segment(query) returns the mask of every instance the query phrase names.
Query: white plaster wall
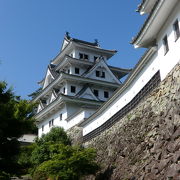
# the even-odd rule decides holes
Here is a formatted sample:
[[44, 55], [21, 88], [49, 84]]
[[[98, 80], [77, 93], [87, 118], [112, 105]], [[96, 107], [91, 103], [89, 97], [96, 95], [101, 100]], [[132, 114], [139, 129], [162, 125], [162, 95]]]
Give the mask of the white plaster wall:
[[[77, 65], [78, 66], [72, 65], [70, 68], [70, 74], [77, 75], [75, 76], [80, 76], [88, 69], [86, 68], [80, 67]], [[75, 74], [75, 67], [78, 68], [79, 68], [79, 74]]]
[[[110, 82], [115, 83], [117, 83], [110, 73], [103, 67], [101, 68], [102, 67], [98, 67], [98, 68], [91, 73], [88, 77], [89, 78], [98, 80]], [[98, 71], [102, 71], [105, 72], [105, 78], [100, 77], [96, 77], [96, 70]]]
[[[161, 72], [160, 70], [162, 81], [166, 76], [179, 61], [180, 59], [180, 37], [176, 42], [173, 28], [174, 21], [175, 22], [177, 18], [180, 23], [180, 1], [172, 13], [172, 14], [168, 19], [168, 20], [164, 26], [161, 30], [161, 32], [159, 33], [157, 41], [158, 41], [158, 57], [160, 60], [160, 66]], [[162, 42], [162, 40], [167, 33], [169, 48], [169, 50], [165, 56], [164, 54], [164, 48]], [[179, 22], [179, 26], [180, 28], [180, 24]]]
[[[86, 54], [90, 57], [89, 58], [88, 60], [91, 62], [94, 62], [94, 56], [99, 57], [102, 55], [95, 52], [87, 50], [85, 51], [86, 50], [82, 50], [76, 49], [75, 52], [75, 58], [79, 59], [79, 53]], [[107, 61], [107, 57], [105, 56], [103, 56], [105, 61], [106, 59]]]
[[94, 109], [85, 109], [81, 111], [75, 116], [70, 120], [68, 122], [68, 129], [74, 126], [83, 120], [85, 119], [83, 118], [87, 118], [91, 116], [95, 111]]
[[[46, 119], [44, 119], [44, 121], [39, 123], [38, 126], [38, 137], [39, 137], [43, 136], [41, 135], [44, 134], [48, 133], [51, 129], [51, 128], [56, 126], [63, 127], [66, 131], [67, 127], [67, 121], [64, 120], [67, 118], [67, 109], [68, 108], [64, 107], [57, 112]], [[54, 119], [54, 126], [50, 127], [49, 126], [49, 121], [51, 120]], [[62, 112], [62, 120], [60, 120], [60, 115]], [[42, 125], [44, 125], [44, 131], [42, 131]]]
[[90, 122], [83, 127], [83, 135], [85, 135], [89, 133], [93, 130], [100, 126], [104, 123], [117, 112], [121, 109], [133, 99], [137, 94], [153, 76], [159, 69], [158, 67], [159, 67], [158, 61], [156, 59], [157, 55], [154, 55], [152, 59], [151, 60], [137, 76], [135, 79], [125, 91], [118, 95], [120, 96], [106, 109], [99, 115], [93, 119], [94, 120]]
[[[82, 86], [79, 85], [74, 82], [75, 83], [72, 83], [68, 82], [67, 85], [67, 89], [66, 87], [67, 91], [67, 95], [74, 96], [81, 90]], [[76, 92], [74, 93], [71, 92], [71, 86], [75, 86], [76, 88]]]
[[67, 110], [67, 118], [72, 115], [76, 112], [79, 111], [81, 107], [77, 104], [68, 104], [70, 103], [66, 104]]
[[69, 56], [73, 57], [74, 59], [75, 55], [75, 50], [72, 50], [69, 54]]
[[[60, 93], [67, 95], [67, 83], [64, 83], [60, 89]], [[64, 91], [64, 87], [65, 89], [65, 94]]]
[[[173, 28], [173, 24], [177, 18], [180, 19], [180, 2], [172, 14], [168, 19], [164, 27], [162, 28], [157, 37], [158, 50], [154, 56], [148, 62], [140, 73], [135, 79], [129, 86], [126, 90], [124, 90], [114, 102], [106, 109], [99, 115], [93, 119], [94, 120], [90, 122], [83, 127], [83, 135], [87, 134], [101, 125], [105, 122], [117, 112], [121, 109], [132, 100], [135, 96], [145, 85], [152, 77], [158, 70], [160, 70], [160, 74], [162, 81], [178, 62], [179, 62], [180, 58], [180, 37], [175, 43], [175, 40]], [[169, 51], [165, 56], [164, 53], [164, 48], [162, 44], [162, 40], [163, 38], [167, 33], [169, 45]]]
[[95, 88], [97, 87], [92, 87], [92, 92], [94, 92], [94, 90], [98, 90], [99, 93], [98, 96], [99, 94], [98, 98], [103, 101], [107, 101], [108, 98], [105, 98], [104, 95], [104, 91], [108, 91], [109, 93], [109, 97], [111, 97], [113, 93], [113, 92], [110, 88], [109, 90], [105, 89], [104, 88], [104, 87], [99, 88], [101, 87], [99, 87]]
[[51, 94], [50, 103], [54, 101], [56, 98], [53, 93]]
[[85, 115], [85, 113], [86, 112], [82, 111], [70, 120], [68, 122], [68, 129], [74, 126], [84, 119]]
[[85, 118], [87, 118], [91, 116], [96, 110], [94, 109], [87, 109], [83, 112], [85, 112]]
[[39, 104], [38, 106], [37, 113], [39, 113], [42, 109], [41, 105]]
[[46, 73], [45, 80], [43, 87], [43, 89], [47, 86], [49, 85], [48, 79], [49, 75], [52, 79], [54, 79], [49, 70], [49, 68]]

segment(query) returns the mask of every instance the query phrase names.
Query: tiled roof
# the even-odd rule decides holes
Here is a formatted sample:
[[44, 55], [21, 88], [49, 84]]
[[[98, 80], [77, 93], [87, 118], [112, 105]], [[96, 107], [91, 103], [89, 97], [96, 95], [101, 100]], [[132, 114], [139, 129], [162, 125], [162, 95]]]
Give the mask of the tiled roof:
[[141, 9], [143, 5], [146, 1], [147, 0], [142, 0], [141, 4], [138, 5], [138, 9], [135, 11], [139, 12]]
[[82, 101], [92, 102], [101, 103], [106, 102], [101, 100], [99, 101], [85, 98], [80, 98], [73, 96], [61, 94], [62, 97], [65, 97], [69, 99], [76, 100], [81, 100], [79, 101], [83, 100]]
[[48, 66], [50, 71], [54, 78], [57, 78], [59, 74], [56, 70], [55, 72], [55, 69], [56, 65], [50, 64]]
[[136, 36], [137, 37], [134, 37], [130, 43], [133, 44], [134, 44], [141, 34], [146, 26], [148, 22], [152, 16], [156, 8], [160, 2], [162, 0], [157, 0], [149, 15], [145, 21], [139, 32]]
[[86, 84], [75, 96], [76, 97], [78, 97], [84, 93], [88, 87]]
[[112, 97], [101, 106], [100, 107], [94, 114], [85, 121], [82, 123], [87, 123], [91, 121], [93, 119], [108, 107], [109, 107], [112, 102], [116, 99], [118, 98], [119, 94], [123, 94], [122, 93], [129, 85], [134, 79], [136, 76], [137, 78], [137, 74], [142, 71], [142, 69], [147, 62], [148, 58], [144, 58], [149, 54], [147, 53], [151, 53], [153, 50], [153, 54], [155, 51], [153, 46], [152, 48], [148, 49], [141, 58], [136, 65], [127, 78], [123, 84], [124, 85], [120, 87], [113, 93]]
[[81, 40], [73, 38], [71, 40], [78, 43], [81, 43], [89, 45], [98, 47], [99, 46], [97, 42], [94, 42], [94, 43]]
[[70, 33], [66, 33], [65, 38], [67, 39], [65, 40], [71, 41], [78, 42], [76, 43], [81, 43], [93, 46], [98, 47], [99, 47], [98, 41], [96, 39], [95, 42], [90, 42], [78, 39], [70, 37], [69, 34]]

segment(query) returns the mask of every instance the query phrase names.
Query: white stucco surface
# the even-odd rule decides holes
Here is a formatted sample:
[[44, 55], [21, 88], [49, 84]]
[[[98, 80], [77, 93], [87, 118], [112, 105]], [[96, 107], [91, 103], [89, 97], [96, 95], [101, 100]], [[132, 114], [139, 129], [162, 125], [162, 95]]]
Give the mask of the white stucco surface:
[[[175, 21], [180, 19], [180, 3], [178, 3], [178, 4], [171, 15], [169, 17], [157, 36], [157, 51], [153, 56], [149, 57], [147, 57], [149, 62], [145, 65], [141, 71], [124, 91], [120, 93], [116, 99], [106, 108], [101, 113], [94, 117], [91, 121], [84, 125], [83, 126], [83, 135], [85, 135], [89, 133], [103, 124], [117, 112], [121, 109], [133, 99], [137, 94], [147, 83], [159, 69], [160, 72], [161, 80], [163, 80], [176, 64], [179, 62], [180, 58], [180, 37], [179, 39], [175, 41], [174, 31], [173, 29], [173, 25]], [[164, 49], [162, 41], [164, 37], [167, 33], [167, 37], [168, 35], [169, 50], [165, 55], [164, 50]]]

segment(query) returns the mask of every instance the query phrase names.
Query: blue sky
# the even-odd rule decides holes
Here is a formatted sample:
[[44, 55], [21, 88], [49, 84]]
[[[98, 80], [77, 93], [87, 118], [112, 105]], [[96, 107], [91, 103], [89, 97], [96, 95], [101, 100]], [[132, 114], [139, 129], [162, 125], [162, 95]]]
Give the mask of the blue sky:
[[4, 80], [8, 82], [8, 84], [14, 87], [15, 93], [23, 98], [27, 98], [27, 95], [39, 88], [37, 82], [43, 79], [48, 64], [57, 54], [60, 50], [61, 45], [65, 32], [68, 31], [72, 37], [88, 41], [94, 41], [94, 39], [98, 39], [102, 48], [113, 49], [118, 50], [118, 53], [108, 61], [110, 65], [126, 68], [132, 68], [136, 64], [143, 53], [145, 49], [135, 49], [130, 43], [132, 37], [136, 35], [143, 23], [145, 18], [141, 16], [135, 11], [141, 0], [69, 0], [0, 0], [0, 81]]

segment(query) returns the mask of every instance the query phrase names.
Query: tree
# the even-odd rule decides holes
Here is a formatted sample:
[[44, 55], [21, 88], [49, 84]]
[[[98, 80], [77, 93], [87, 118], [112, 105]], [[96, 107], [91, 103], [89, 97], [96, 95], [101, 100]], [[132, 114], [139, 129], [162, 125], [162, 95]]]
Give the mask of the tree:
[[32, 162], [30, 160], [31, 154], [35, 147], [35, 146], [34, 142], [33, 144], [31, 144], [27, 146], [21, 146], [20, 148], [20, 152], [18, 156], [18, 163], [20, 167], [18, 171], [20, 175], [23, 174], [28, 174], [29, 172], [29, 170], [32, 166]]
[[69, 138], [63, 129], [64, 128], [57, 127], [53, 127], [50, 132], [45, 135], [43, 133], [42, 137], [36, 140], [35, 147], [32, 153], [32, 155], [31, 159], [32, 163], [36, 166], [40, 165], [41, 163], [50, 159], [51, 159], [50, 154], [50, 146], [56, 144], [70, 145], [71, 143], [70, 139]]
[[17, 154], [19, 153], [19, 149], [20, 145], [17, 139], [23, 135], [23, 134], [28, 132], [31, 131], [34, 125], [33, 120], [33, 109], [34, 105], [30, 103], [26, 100], [21, 100], [19, 96], [15, 96], [12, 90], [12, 88], [7, 89], [7, 83], [3, 82], [0, 82], [0, 136], [0, 170], [3, 171], [10, 173], [14, 173], [16, 169], [17, 165]]
[[34, 164], [34, 168], [33, 179], [37, 180], [41, 177], [42, 180], [46, 180], [49, 176], [49, 178], [59, 180], [57, 179], [64, 180], [79, 180], [82, 176], [90, 174], [94, 174], [99, 168], [99, 167], [95, 161], [96, 154], [95, 150], [94, 150], [90, 148], [85, 148], [78, 146], [72, 146], [70, 145], [70, 141], [66, 134], [63, 130], [62, 128], [59, 128], [55, 127], [57, 128], [52, 128], [52, 129], [48, 134], [37, 140], [35, 149], [33, 150], [31, 159]]

